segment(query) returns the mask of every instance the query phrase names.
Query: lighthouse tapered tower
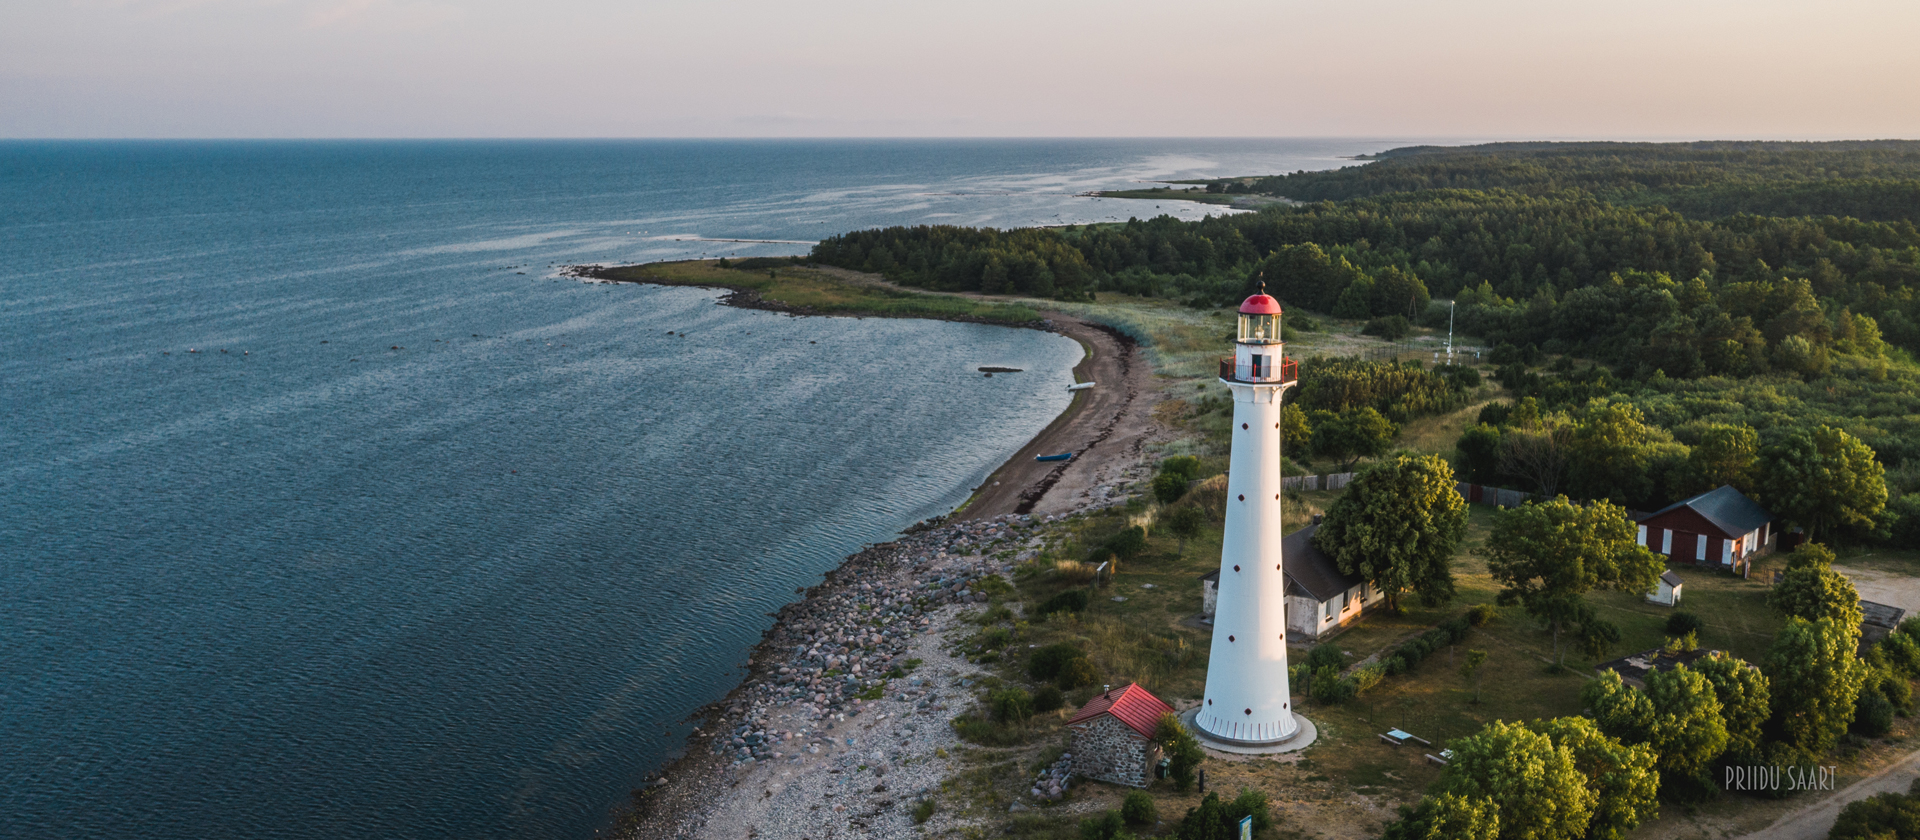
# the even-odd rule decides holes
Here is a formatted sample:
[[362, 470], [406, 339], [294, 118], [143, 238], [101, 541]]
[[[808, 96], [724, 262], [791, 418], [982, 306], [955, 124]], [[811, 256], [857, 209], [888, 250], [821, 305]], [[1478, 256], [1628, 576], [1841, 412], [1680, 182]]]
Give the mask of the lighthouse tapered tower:
[[1221, 360], [1220, 378], [1233, 394], [1234, 408], [1224, 532], [1216, 608], [1205, 696], [1193, 721], [1207, 738], [1245, 745], [1275, 744], [1295, 736], [1298, 726], [1291, 709], [1287, 662], [1282, 549], [1281, 472], [1281, 440], [1282, 393], [1295, 383], [1295, 364], [1285, 358], [1281, 332], [1282, 310], [1275, 299], [1261, 292], [1247, 299], [1240, 308], [1235, 357]]

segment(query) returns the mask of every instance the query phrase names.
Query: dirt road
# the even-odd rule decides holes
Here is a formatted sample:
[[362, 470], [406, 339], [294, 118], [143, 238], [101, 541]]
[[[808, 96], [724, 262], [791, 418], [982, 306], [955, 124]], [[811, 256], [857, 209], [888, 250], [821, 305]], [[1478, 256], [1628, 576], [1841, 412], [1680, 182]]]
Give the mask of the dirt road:
[[1745, 835], [1750, 840], [1824, 840], [1834, 824], [1840, 811], [1846, 804], [1884, 792], [1904, 793], [1920, 773], [1920, 752], [1915, 752], [1873, 775], [1860, 780], [1826, 798], [1790, 812], [1763, 830]]

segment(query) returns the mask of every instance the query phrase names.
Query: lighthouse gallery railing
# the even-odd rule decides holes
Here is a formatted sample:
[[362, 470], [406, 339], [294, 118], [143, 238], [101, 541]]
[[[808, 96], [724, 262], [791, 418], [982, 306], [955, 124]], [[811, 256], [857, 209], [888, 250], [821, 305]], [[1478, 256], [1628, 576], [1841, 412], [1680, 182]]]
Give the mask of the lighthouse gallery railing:
[[1297, 380], [1298, 361], [1290, 357], [1283, 357], [1278, 366], [1277, 376], [1272, 364], [1263, 365], [1259, 370], [1248, 364], [1237, 364], [1234, 357], [1224, 357], [1219, 360], [1219, 378], [1226, 380], [1240, 382], [1254, 382], [1269, 383], [1292, 382]]

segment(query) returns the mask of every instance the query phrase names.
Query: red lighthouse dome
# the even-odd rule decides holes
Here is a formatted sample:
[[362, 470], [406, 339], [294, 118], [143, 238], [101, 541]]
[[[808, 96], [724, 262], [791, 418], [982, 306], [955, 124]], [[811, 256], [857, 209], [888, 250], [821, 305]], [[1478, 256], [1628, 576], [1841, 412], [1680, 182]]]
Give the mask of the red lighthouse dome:
[[1241, 314], [1260, 315], [1278, 315], [1282, 313], [1282, 309], [1276, 299], [1269, 295], [1262, 293], [1258, 293], [1247, 298], [1238, 310]]

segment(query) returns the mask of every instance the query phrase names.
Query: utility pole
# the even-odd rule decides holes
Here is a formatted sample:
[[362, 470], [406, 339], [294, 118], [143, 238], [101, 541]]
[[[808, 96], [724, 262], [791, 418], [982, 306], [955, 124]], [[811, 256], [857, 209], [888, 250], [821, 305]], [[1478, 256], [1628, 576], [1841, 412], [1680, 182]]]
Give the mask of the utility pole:
[[1454, 319], [1454, 309], [1457, 301], [1450, 299], [1449, 306], [1449, 329], [1446, 350], [1449, 364], [1452, 363], [1454, 354], [1453, 345]]

